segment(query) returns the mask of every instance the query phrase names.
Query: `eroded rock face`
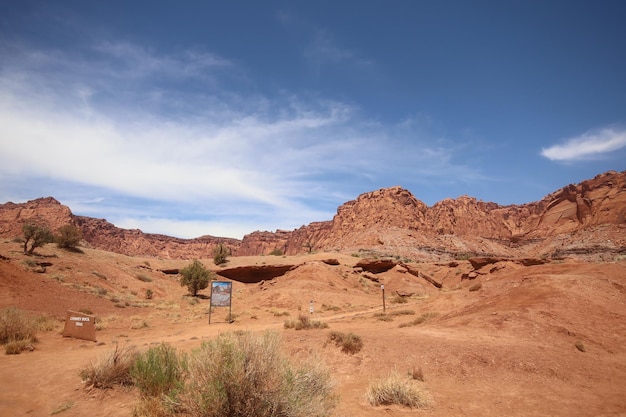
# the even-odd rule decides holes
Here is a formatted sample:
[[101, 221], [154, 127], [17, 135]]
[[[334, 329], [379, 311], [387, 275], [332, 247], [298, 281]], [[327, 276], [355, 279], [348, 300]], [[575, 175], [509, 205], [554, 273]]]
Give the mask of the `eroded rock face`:
[[57, 230], [62, 226], [69, 224], [74, 224], [74, 217], [68, 207], [60, 204], [57, 200], [51, 197], [47, 197], [29, 201], [25, 203], [17, 204], [10, 202], [0, 205], [0, 236], [7, 238], [13, 238], [23, 236], [22, 228], [25, 223], [30, 222], [39, 225], [48, 227], [53, 232]]
[[361, 270], [376, 274], [388, 271], [397, 265], [393, 260], [387, 259], [365, 259], [356, 263], [355, 268], [361, 268]]
[[332, 221], [314, 222], [292, 231], [252, 232], [241, 240], [209, 236], [185, 239], [118, 228], [105, 220], [72, 215], [71, 210], [51, 197], [34, 200], [20, 204], [8, 203], [0, 205], [0, 237], [11, 238], [21, 236], [23, 222], [32, 221], [47, 224], [53, 231], [66, 224], [74, 224], [82, 229], [85, 242], [94, 247], [123, 254], [185, 259], [211, 258], [213, 249], [220, 243], [230, 248], [233, 256], [268, 254], [277, 249], [287, 255], [318, 251], [368, 251], [405, 257], [417, 260], [450, 260], [468, 256], [530, 258], [557, 256], [577, 256], [626, 253], [626, 172], [606, 172], [576, 185], [568, 185], [536, 202], [520, 205], [503, 206], [466, 196], [443, 200], [429, 207], [417, 199], [406, 189], [395, 187], [365, 193], [339, 207]]
[[293, 265], [252, 265], [250, 266], [246, 266], [224, 269], [216, 272], [218, 275], [243, 283], [257, 283], [263, 281], [268, 281], [283, 275], [288, 271], [296, 267]]

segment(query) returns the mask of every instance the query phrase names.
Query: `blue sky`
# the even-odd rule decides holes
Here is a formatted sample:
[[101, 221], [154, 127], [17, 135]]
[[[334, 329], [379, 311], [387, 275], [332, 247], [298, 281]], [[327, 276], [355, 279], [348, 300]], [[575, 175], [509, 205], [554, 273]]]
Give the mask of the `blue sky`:
[[120, 227], [189, 238], [208, 234], [237, 238], [256, 230], [294, 229], [314, 221], [331, 220], [338, 206], [364, 192], [400, 184], [429, 206], [443, 199], [467, 195], [504, 205], [536, 201], [567, 184], [579, 182], [609, 170], [626, 170], [626, 2], [620, 1], [245, 1], [25, 1], [0, 1], [0, 202], [19, 202], [52, 195], [79, 215], [104, 218]]

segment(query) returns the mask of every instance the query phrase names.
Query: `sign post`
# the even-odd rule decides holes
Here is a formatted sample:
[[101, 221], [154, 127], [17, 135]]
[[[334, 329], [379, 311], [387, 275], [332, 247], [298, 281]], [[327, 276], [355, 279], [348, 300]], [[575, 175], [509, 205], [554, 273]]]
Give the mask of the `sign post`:
[[231, 320], [232, 314], [232, 282], [222, 281], [211, 281], [211, 293], [209, 315], [209, 325], [211, 322], [211, 312], [213, 306], [218, 307], [229, 307], [229, 312], [228, 316], [231, 323], [233, 321]]
[[384, 284], [381, 284], [382, 295], [383, 309], [384, 314], [386, 310], [385, 301], [385, 291]]

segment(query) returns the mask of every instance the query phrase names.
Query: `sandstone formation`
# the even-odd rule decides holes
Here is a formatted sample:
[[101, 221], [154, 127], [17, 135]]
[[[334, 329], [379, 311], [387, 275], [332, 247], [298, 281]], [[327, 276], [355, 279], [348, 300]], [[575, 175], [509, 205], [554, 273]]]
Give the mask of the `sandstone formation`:
[[93, 247], [124, 254], [186, 259], [211, 258], [213, 248], [220, 243], [229, 247], [233, 256], [262, 255], [278, 250], [287, 255], [317, 251], [337, 251], [377, 257], [403, 257], [414, 260], [438, 260], [447, 261], [474, 256], [516, 258], [567, 257], [610, 258], [626, 253], [626, 172], [610, 171], [575, 185], [571, 184], [546, 196], [542, 200], [521, 205], [500, 205], [467, 196], [443, 200], [430, 207], [417, 199], [406, 189], [393, 187], [365, 193], [339, 207], [333, 220], [311, 223], [292, 231], [257, 231], [244, 236], [243, 240], [211, 236], [183, 239], [119, 228], [105, 220], [73, 215], [70, 209], [51, 197], [37, 199], [20, 204], [8, 203], [0, 205], [0, 237], [11, 238], [22, 236], [21, 226], [27, 221], [44, 224], [54, 230], [66, 224], [74, 224], [82, 230], [85, 243]]

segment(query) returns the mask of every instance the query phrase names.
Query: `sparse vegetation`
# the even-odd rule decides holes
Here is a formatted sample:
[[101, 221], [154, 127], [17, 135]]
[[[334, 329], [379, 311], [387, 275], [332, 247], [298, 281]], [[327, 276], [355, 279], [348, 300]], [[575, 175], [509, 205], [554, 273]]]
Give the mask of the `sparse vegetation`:
[[135, 330], [141, 329], [149, 327], [149, 325], [145, 320], [141, 319], [134, 319], [131, 324], [130, 329]]
[[283, 255], [283, 251], [281, 249], [277, 248], [275, 248], [268, 254], [270, 255], [277, 256], [281, 256]]
[[61, 413], [70, 409], [74, 406], [74, 402], [72, 401], [68, 401], [62, 403], [54, 410], [49, 414], [54, 415], [56, 415]]
[[15, 307], [9, 307], [0, 311], [0, 344], [5, 345], [5, 350], [6, 354], [18, 354], [32, 346], [37, 342], [36, 332], [37, 330], [37, 322], [25, 312]]
[[332, 331], [329, 336], [328, 340], [334, 342], [336, 346], [341, 347], [342, 352], [352, 354], [359, 352], [363, 346], [363, 342], [360, 336], [353, 333], [344, 333], [336, 331]]
[[92, 292], [101, 297], [105, 296], [108, 294], [108, 290], [104, 288], [98, 286], [94, 286], [96, 287], [93, 287]]
[[33, 268], [37, 266], [37, 264], [35, 260], [31, 259], [25, 259], [21, 262], [23, 262], [23, 264], [30, 268]]
[[391, 300], [392, 303], [399, 304], [407, 303], [408, 302], [407, 297], [402, 296], [398, 294], [395, 294], [393, 298]]
[[474, 292], [480, 290], [482, 288], [482, 284], [480, 283], [476, 283], [469, 287], [469, 291], [472, 292]]
[[39, 331], [50, 331], [55, 330], [58, 326], [59, 322], [53, 317], [46, 315], [39, 315], [34, 318], [35, 328]]
[[153, 298], [153, 291], [150, 289], [146, 289], [145, 294], [145, 299], [149, 300]]
[[424, 313], [419, 317], [409, 322], [400, 324], [399, 326], [400, 328], [413, 326], [418, 325], [424, 322], [429, 319], [437, 316], [439, 314], [431, 312], [427, 312], [429, 313]]
[[398, 316], [407, 315], [412, 315], [416, 314], [414, 310], [396, 310], [394, 311], [373, 313], [373, 317], [378, 319], [380, 321], [392, 321], [394, 317]]
[[410, 379], [402, 376], [394, 370], [389, 376], [371, 383], [367, 390], [366, 396], [370, 404], [374, 406], [387, 405], [398, 405], [413, 408], [425, 408], [429, 403], [428, 397], [425, 391], [417, 381], [413, 378]]
[[199, 291], [208, 287], [210, 281], [214, 276], [213, 272], [204, 267], [204, 265], [198, 260], [194, 260], [193, 263], [180, 270], [181, 277], [180, 282], [181, 286], [187, 286], [190, 294], [195, 297]]
[[328, 324], [317, 320], [313, 320], [308, 316], [304, 314], [300, 314], [297, 320], [291, 320], [285, 321], [284, 326], [285, 329], [306, 330], [311, 329], [328, 328]]
[[144, 274], [137, 274], [136, 277], [139, 280], [143, 282], [151, 282], [153, 281], [152, 278]]

